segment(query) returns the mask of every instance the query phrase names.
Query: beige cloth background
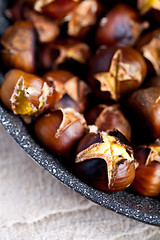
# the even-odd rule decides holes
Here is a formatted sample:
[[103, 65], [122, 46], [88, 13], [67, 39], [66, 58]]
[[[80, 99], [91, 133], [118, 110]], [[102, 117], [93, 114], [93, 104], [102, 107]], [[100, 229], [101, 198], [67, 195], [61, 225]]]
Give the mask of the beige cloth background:
[[125, 217], [101, 207], [84, 198], [61, 183], [32, 160], [5, 131], [0, 124], [0, 240], [105, 240], [103, 239], [112, 240], [160, 240], [160, 228], [148, 225]]

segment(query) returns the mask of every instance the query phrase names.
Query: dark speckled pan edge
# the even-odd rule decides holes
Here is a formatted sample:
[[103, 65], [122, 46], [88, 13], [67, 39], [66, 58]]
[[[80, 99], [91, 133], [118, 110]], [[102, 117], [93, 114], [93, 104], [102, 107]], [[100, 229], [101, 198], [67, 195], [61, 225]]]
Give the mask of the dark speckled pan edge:
[[[128, 191], [124, 191], [117, 193], [110, 194], [98, 191], [88, 186], [78, 179], [63, 166], [58, 160], [55, 156], [53, 156], [40, 147], [30, 135], [27, 130], [21, 119], [5, 109], [1, 104], [0, 107], [0, 121], [1, 123], [7, 131], [24, 150], [40, 165], [51, 173], [55, 177], [66, 185], [90, 200], [106, 208], [129, 217], [143, 222], [158, 226], [160, 226], [160, 203], [159, 198], [151, 198], [143, 197], [133, 194]], [[4, 17], [3, 13], [7, 6], [9, 1], [0, 0], [0, 35], [3, 33], [8, 25], [8, 21]], [[0, 82], [2, 82], [3, 76], [0, 72]]]

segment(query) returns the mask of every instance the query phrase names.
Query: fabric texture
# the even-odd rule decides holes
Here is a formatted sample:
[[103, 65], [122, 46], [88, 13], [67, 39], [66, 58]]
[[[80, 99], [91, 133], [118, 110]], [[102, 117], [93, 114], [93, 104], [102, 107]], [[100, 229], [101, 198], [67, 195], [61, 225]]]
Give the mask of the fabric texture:
[[110, 211], [88, 200], [61, 183], [29, 157], [11, 137], [0, 124], [0, 210], [0, 240], [94, 240], [100, 240], [104, 239], [111, 240], [135, 240], [139, 239], [144, 240], [160, 240], [160, 228], [145, 224]]

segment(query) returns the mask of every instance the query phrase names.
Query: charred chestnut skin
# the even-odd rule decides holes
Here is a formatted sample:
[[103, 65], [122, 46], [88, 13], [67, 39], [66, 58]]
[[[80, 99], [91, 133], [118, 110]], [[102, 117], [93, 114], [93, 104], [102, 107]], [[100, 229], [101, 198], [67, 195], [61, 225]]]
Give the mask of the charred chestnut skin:
[[131, 141], [131, 127], [128, 121], [121, 110], [119, 104], [108, 105], [104, 104], [100, 104], [89, 110], [86, 115], [86, 118], [88, 125], [95, 125], [97, 126], [99, 131], [104, 131], [117, 129], [118, 130], [126, 137], [128, 141]]
[[36, 60], [38, 56], [37, 49], [38, 43], [38, 36], [36, 31], [32, 23], [31, 22], [23, 21], [18, 21], [13, 24], [15, 25], [10, 26], [2, 37], [0, 41], [1, 47], [0, 53], [3, 64], [7, 69], [15, 68], [23, 70], [30, 73], [35, 73], [38, 69], [38, 64]]
[[53, 152], [68, 159], [72, 158], [72, 151], [74, 151], [74, 148], [76, 144], [84, 135], [86, 130], [79, 117], [75, 118], [75, 120], [68, 124], [67, 122], [61, 129], [60, 130], [62, 122], [66, 116], [66, 122], [67, 121], [71, 112], [67, 110], [66, 112], [68, 112], [65, 117], [62, 108], [57, 110], [51, 111], [47, 113], [42, 116], [35, 122], [34, 129], [36, 136], [45, 147], [52, 152]]
[[128, 98], [127, 102], [126, 109], [128, 109], [128, 114], [131, 125], [132, 124], [135, 141], [135, 142], [140, 143], [150, 142], [160, 137], [160, 124], [159, 120], [160, 116], [160, 106], [159, 102], [160, 92], [160, 88], [158, 87], [148, 87], [150, 88], [140, 89], [136, 91]]
[[[107, 165], [106, 161], [101, 157], [98, 158], [93, 156], [93, 158], [89, 158], [75, 163], [75, 174], [82, 180], [94, 188], [95, 188], [102, 191], [109, 192], [117, 192], [123, 190], [127, 187], [133, 182], [135, 175], [135, 165], [134, 161], [129, 162], [126, 158], [117, 163], [114, 172], [114, 180], [111, 186], [109, 186], [108, 172]], [[99, 133], [95, 133], [91, 132], [82, 138], [77, 147], [76, 154], [76, 156], [83, 151], [94, 144], [103, 142], [102, 141], [102, 140]], [[124, 135], [122, 139], [125, 139]]]
[[96, 32], [95, 41], [98, 46], [102, 45], [113, 46], [113, 45], [121, 47], [124, 46], [132, 46], [136, 41], [143, 30], [149, 26], [148, 22], [140, 23], [139, 14], [133, 9], [129, 6], [124, 4], [117, 4], [116, 6], [112, 8], [109, 12], [107, 12], [105, 16], [101, 19]]
[[[133, 188], [140, 194], [144, 196], [152, 197], [157, 196], [160, 194], [160, 163], [158, 158], [154, 160], [148, 164], [146, 164], [146, 161], [149, 155], [150, 150], [149, 146], [145, 145], [144, 146], [140, 146], [134, 149], [134, 156], [139, 165], [136, 170], [136, 173], [135, 178], [132, 185], [133, 185]], [[155, 145], [150, 145], [153, 146]]]
[[[130, 93], [134, 91], [141, 85], [144, 80], [146, 76], [147, 70], [146, 63], [144, 59], [137, 50], [129, 47], [117, 48], [110, 48], [100, 47], [90, 61], [89, 65], [88, 76], [88, 82], [92, 89], [94, 93], [99, 99], [104, 100], [118, 101], [121, 98]], [[113, 77], [116, 86], [115, 90], [115, 97], [113, 97], [110, 90], [101, 90], [101, 84], [96, 76], [96, 74], [110, 73], [110, 77]], [[122, 70], [121, 66], [126, 66], [126, 71], [121, 74], [121, 70]], [[111, 72], [111, 67], [114, 66], [117, 72]], [[114, 59], [114, 57], [119, 51], [119, 56], [115, 57], [118, 59]], [[135, 73], [138, 72], [138, 78]], [[126, 76], [129, 76], [127, 80]]]

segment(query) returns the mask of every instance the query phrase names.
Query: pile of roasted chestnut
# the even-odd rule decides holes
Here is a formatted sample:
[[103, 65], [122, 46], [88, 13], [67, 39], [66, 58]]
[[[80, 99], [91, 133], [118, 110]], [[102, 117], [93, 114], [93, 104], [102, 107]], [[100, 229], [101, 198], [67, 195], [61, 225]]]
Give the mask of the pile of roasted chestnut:
[[140, 0], [134, 1], [106, 0], [17, 0], [5, 13], [12, 23], [0, 40], [0, 57], [2, 66], [1, 71], [6, 73], [0, 89], [0, 96], [2, 103], [15, 114], [19, 115], [34, 131], [37, 140], [49, 151], [62, 157], [64, 164], [68, 165], [75, 175], [91, 186], [100, 190], [112, 192], [122, 190], [132, 184], [132, 188], [141, 194], [147, 196], [156, 196], [160, 194], [160, 27], [160, 0]]

